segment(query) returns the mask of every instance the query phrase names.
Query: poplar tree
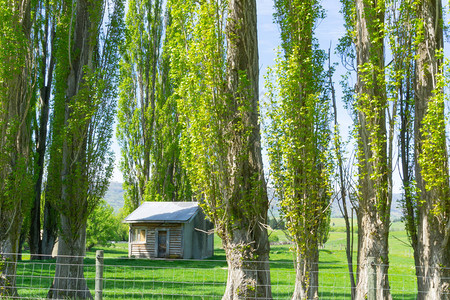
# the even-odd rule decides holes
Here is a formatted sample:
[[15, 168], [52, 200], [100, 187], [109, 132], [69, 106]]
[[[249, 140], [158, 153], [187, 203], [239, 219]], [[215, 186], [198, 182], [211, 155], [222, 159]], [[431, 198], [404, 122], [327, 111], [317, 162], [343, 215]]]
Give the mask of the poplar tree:
[[418, 256], [417, 245], [418, 240], [417, 231], [417, 192], [415, 184], [414, 160], [414, 108], [415, 102], [414, 83], [415, 69], [416, 65], [414, 57], [416, 53], [416, 33], [417, 11], [415, 7], [414, 0], [397, 0], [391, 2], [390, 9], [388, 13], [389, 19], [389, 39], [392, 52], [393, 64], [391, 77], [390, 79], [394, 88], [393, 95], [398, 101], [399, 113], [399, 128], [398, 145], [400, 161], [400, 173], [404, 192], [402, 202], [405, 226], [414, 252], [414, 260], [416, 268], [416, 272], [419, 272], [420, 266], [420, 261]]
[[[35, 168], [34, 201], [31, 207], [30, 222], [30, 226], [28, 238], [31, 258], [48, 258], [51, 256], [40, 256], [35, 254], [51, 254], [56, 237], [56, 221], [50, 205], [49, 201], [42, 201], [42, 191], [45, 181], [44, 177], [46, 161], [49, 118], [51, 102], [53, 78], [55, 64], [54, 47], [57, 14], [58, 16], [57, 4], [47, 0], [45, 1], [39, 1], [36, 11], [36, 16], [34, 42], [36, 46], [36, 65], [38, 78], [37, 83], [37, 91], [36, 95], [37, 99], [33, 121], [34, 141], [34, 152], [36, 163]], [[44, 203], [44, 226], [41, 226], [41, 202]], [[41, 236], [41, 228], [43, 228], [43, 232]]]
[[33, 2], [27, 1], [1, 0], [0, 5], [0, 141], [0, 251], [1, 255], [0, 268], [0, 286], [6, 287], [0, 290], [0, 297], [17, 296], [15, 287], [17, 254], [19, 250], [19, 238], [22, 226], [22, 221], [28, 209], [33, 196], [33, 180], [32, 176], [33, 168], [33, 162], [31, 154], [31, 115], [33, 108], [33, 95], [34, 69], [31, 36], [33, 22], [32, 18]]
[[[338, 179], [340, 191], [340, 198], [338, 203], [346, 225], [346, 255], [351, 291], [351, 299], [355, 299], [356, 295], [356, 284], [357, 274], [354, 270], [354, 241], [353, 210], [357, 209], [356, 187], [351, 184], [353, 174], [351, 174], [350, 168], [344, 168], [344, 162], [343, 151], [339, 131], [337, 116], [336, 96], [332, 82], [331, 75], [329, 75], [333, 102], [334, 118], [334, 141], [333, 141], [338, 173]], [[342, 99], [345, 104], [352, 112], [353, 123], [356, 124], [357, 116], [355, 108], [355, 91], [354, 87], [349, 86], [348, 79], [356, 70], [355, 61], [356, 63], [356, 53], [353, 41], [354, 17], [354, 11], [355, 5], [354, 0], [341, 0], [342, 6], [341, 12], [344, 18], [345, 35], [340, 38], [336, 49], [341, 57], [342, 65], [347, 71], [340, 83], [344, 94]], [[350, 214], [346, 204], [350, 202]]]
[[377, 299], [390, 299], [388, 272], [389, 263], [388, 254], [388, 243], [391, 200], [389, 193], [389, 182], [390, 171], [387, 154], [386, 109], [387, 103], [384, 60], [384, 34], [385, 4], [383, 0], [375, 2], [363, 0], [356, 0], [356, 29], [355, 42], [358, 68], [357, 93], [358, 127], [358, 163], [359, 167], [358, 224], [358, 274], [356, 299], [363, 299], [368, 293], [368, 286], [369, 274], [371, 267], [369, 257], [375, 258], [377, 280], [376, 285]]
[[151, 152], [154, 140], [155, 110], [158, 73], [161, 45], [161, 38], [163, 26], [162, 17], [162, 1], [141, 0], [133, 0], [128, 3], [128, 10], [126, 18], [126, 40], [120, 65], [121, 78], [117, 136], [122, 149], [121, 169], [124, 177], [125, 205], [129, 214], [144, 201], [146, 186], [150, 181], [152, 162]]
[[357, 78], [355, 102], [358, 152], [358, 190], [357, 197], [358, 205], [357, 209], [358, 227], [358, 275], [355, 299], [363, 299], [368, 295], [369, 273], [374, 266], [370, 266], [370, 257], [375, 258], [376, 278], [376, 293], [378, 299], [390, 299], [388, 272], [389, 264], [388, 253], [388, 243], [391, 201], [392, 197], [391, 165], [392, 153], [392, 135], [387, 133], [386, 124], [390, 125], [390, 134], [393, 123], [393, 114], [387, 121], [386, 112], [389, 106], [387, 98], [385, 73], [385, 49], [384, 40], [386, 32], [385, 16], [386, 10], [385, 1], [356, 0], [356, 1], [341, 0], [348, 33], [348, 38], [352, 40], [355, 48], [357, 67]]
[[[91, 298], [84, 276], [83, 267], [83, 257], [85, 253], [86, 231], [87, 218], [105, 193], [111, 176], [113, 159], [110, 147], [115, 109], [116, 87], [116, 66], [118, 62], [118, 46], [122, 37], [123, 2], [115, 1], [106, 5], [106, 1], [94, 0], [79, 0], [61, 2], [62, 14], [56, 31], [57, 45], [55, 77], [55, 100], [52, 125], [51, 164], [49, 170], [49, 180], [52, 180], [51, 198], [59, 214], [60, 222], [59, 241], [54, 280], [47, 298], [75, 298], [80, 299]], [[102, 20], [106, 14], [107, 21]]]
[[405, 224], [414, 253], [418, 293], [417, 299], [448, 299], [449, 295], [449, 236], [449, 215], [450, 211], [449, 198], [448, 160], [446, 141], [444, 106], [445, 99], [444, 88], [448, 83], [443, 56], [443, 14], [441, 1], [432, 2], [424, 1], [403, 0], [393, 2], [392, 14], [394, 15], [390, 33], [394, 59], [397, 93], [400, 103], [400, 114], [401, 122], [399, 144], [402, 167], [402, 178], [404, 190], [404, 212]]
[[195, 198], [200, 202], [207, 216], [214, 222], [216, 231], [222, 240], [228, 264], [227, 285], [223, 299], [271, 299], [269, 264], [269, 242], [266, 228], [268, 201], [263, 171], [260, 140], [258, 90], [258, 78], [259, 74], [257, 37], [256, 4], [255, 0], [205, 1], [180, 1], [172, 0], [168, 2], [173, 18], [170, 28], [171, 72], [180, 111], [180, 118], [184, 126], [182, 132], [182, 157], [187, 169]]
[[126, 212], [130, 213], [134, 210], [144, 201], [190, 201], [190, 190], [186, 175], [179, 158], [179, 139], [181, 127], [178, 121], [178, 113], [175, 99], [171, 98], [173, 88], [168, 76], [170, 65], [166, 49], [162, 42], [165, 24], [170, 23], [170, 12], [166, 12], [166, 18], [164, 22], [163, 2], [158, 0], [137, 0], [128, 2], [128, 10], [126, 20], [126, 41], [122, 48], [120, 67], [119, 105], [117, 135], [121, 149], [122, 157], [120, 167], [124, 175], [125, 203]]
[[[181, 152], [180, 137], [182, 134], [182, 126], [179, 120], [179, 111], [176, 98], [172, 96], [174, 88], [169, 76], [170, 72], [170, 52], [168, 48], [169, 38], [166, 34], [163, 47], [163, 51], [161, 59], [161, 70], [159, 74], [160, 80], [159, 79], [157, 98], [155, 117], [155, 135], [152, 153], [154, 164], [151, 179], [146, 188], [146, 199], [153, 201], [192, 201], [192, 194], [190, 182], [180, 157]], [[171, 17], [169, 11], [166, 15], [166, 29], [170, 21]]]
[[276, 11], [275, 18], [280, 27], [283, 53], [279, 54], [278, 61], [274, 71], [276, 78], [275, 84], [268, 82], [271, 103], [269, 111], [268, 150], [273, 180], [289, 232], [295, 244], [296, 272], [295, 290], [292, 299], [318, 299], [318, 277], [319, 249], [323, 230], [327, 225], [329, 213], [328, 207], [330, 199], [329, 169], [327, 155], [330, 141], [329, 118], [329, 103], [325, 91], [325, 74], [323, 68], [325, 53], [318, 49], [317, 41], [314, 37], [314, 29], [324, 13], [318, 1], [292, 1], [276, 0], [275, 5]]
[[420, 268], [416, 269], [418, 284], [418, 299], [450, 299], [450, 191], [448, 157], [446, 138], [446, 120], [444, 110], [446, 97], [444, 91], [449, 82], [448, 78], [445, 74], [445, 65], [443, 61], [443, 16], [442, 1], [419, 1], [414, 3], [417, 16], [416, 30], [417, 34], [416, 41], [417, 48], [416, 59], [416, 70], [414, 86], [415, 100], [414, 138], [415, 160], [415, 177], [417, 185], [418, 198], [417, 207], [417, 245], [416, 249], [420, 264]]

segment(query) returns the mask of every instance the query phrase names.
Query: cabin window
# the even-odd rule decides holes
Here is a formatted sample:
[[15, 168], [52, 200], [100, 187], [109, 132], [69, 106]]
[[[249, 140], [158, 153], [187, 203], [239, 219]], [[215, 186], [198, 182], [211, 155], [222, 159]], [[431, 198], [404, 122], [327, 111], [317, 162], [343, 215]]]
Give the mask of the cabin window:
[[140, 228], [134, 228], [132, 234], [132, 242], [137, 243], [145, 243], [146, 241], [146, 229]]

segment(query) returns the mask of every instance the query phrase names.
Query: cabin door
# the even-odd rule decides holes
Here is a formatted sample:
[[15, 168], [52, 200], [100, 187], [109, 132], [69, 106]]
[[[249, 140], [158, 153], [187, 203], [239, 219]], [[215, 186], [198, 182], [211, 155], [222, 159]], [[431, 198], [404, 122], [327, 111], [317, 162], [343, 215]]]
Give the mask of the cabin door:
[[167, 255], [167, 231], [158, 231], [158, 253], [157, 257], [161, 258], [165, 258]]

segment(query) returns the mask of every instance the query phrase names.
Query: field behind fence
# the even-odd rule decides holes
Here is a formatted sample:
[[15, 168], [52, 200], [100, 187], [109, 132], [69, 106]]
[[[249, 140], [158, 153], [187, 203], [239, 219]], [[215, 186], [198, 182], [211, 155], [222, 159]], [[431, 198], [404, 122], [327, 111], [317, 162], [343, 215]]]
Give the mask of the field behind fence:
[[[103, 271], [101, 286], [104, 299], [221, 299], [224, 292], [227, 276], [227, 266], [224, 253], [220, 248], [220, 242], [216, 240], [215, 256], [209, 260], [161, 260], [131, 259], [127, 258], [127, 244], [120, 244], [110, 248], [104, 248]], [[344, 233], [335, 232], [331, 234], [325, 248], [320, 250], [319, 277], [319, 293], [320, 299], [350, 299], [351, 292], [345, 256]], [[415, 299], [417, 293], [415, 273], [412, 254], [405, 243], [407, 239], [405, 233], [399, 232], [391, 236], [391, 247], [389, 277], [393, 299]], [[17, 278], [16, 283], [20, 299], [41, 299], [45, 298], [52, 283], [55, 269], [55, 260], [29, 260], [26, 254], [23, 259], [17, 263]], [[294, 289], [295, 273], [292, 254], [289, 250], [290, 245], [272, 245], [270, 267], [271, 271], [272, 293], [274, 299], [290, 299]], [[96, 258], [94, 252], [89, 252], [84, 260], [84, 274], [92, 295], [95, 293]]]

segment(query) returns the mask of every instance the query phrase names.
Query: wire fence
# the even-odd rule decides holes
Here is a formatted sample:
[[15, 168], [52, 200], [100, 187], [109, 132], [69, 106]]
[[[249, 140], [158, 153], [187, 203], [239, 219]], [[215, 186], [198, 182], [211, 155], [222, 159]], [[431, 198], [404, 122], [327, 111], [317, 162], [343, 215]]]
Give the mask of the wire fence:
[[[227, 261], [219, 260], [159, 260], [116, 258], [102, 258], [100, 262], [94, 257], [86, 257], [84, 262], [82, 270], [89, 289], [94, 297], [95, 292], [101, 292], [102, 299], [221, 299], [224, 293], [228, 274]], [[45, 299], [55, 278], [56, 259], [47, 260], [21, 260], [16, 263], [16, 275], [15, 279], [18, 294], [10, 299]], [[347, 264], [340, 263], [319, 263], [319, 299], [351, 299], [351, 290]], [[293, 261], [276, 261], [270, 263], [271, 288], [273, 299], [291, 299], [293, 293], [296, 275]], [[390, 291], [394, 299], [417, 299], [417, 287], [414, 266], [391, 266], [389, 274]], [[101, 280], [95, 279], [99, 274], [99, 265], [102, 269]], [[8, 286], [0, 286], [0, 290], [6, 288]]]

